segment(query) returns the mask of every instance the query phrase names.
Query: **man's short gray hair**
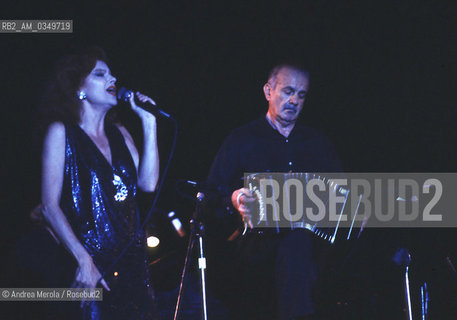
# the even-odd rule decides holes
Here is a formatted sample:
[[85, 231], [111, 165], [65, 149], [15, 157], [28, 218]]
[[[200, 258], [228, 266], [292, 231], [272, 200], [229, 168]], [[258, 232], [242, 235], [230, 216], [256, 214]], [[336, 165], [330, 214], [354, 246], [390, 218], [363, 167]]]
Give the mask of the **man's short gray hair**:
[[277, 64], [277, 65], [273, 67], [269, 73], [268, 77], [268, 81], [274, 89], [276, 85], [276, 79], [278, 74], [282, 69], [286, 68], [295, 70], [302, 74], [308, 79], [310, 78], [310, 74], [309, 73], [302, 65], [298, 63], [285, 62], [283, 63]]

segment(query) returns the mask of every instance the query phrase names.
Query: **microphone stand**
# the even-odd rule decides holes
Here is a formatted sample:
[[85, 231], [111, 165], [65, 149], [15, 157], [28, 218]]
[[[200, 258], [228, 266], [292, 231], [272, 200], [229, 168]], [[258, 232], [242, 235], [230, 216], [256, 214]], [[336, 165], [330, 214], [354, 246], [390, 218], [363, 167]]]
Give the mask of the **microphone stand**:
[[185, 279], [187, 274], [187, 270], [189, 267], [195, 240], [198, 239], [199, 247], [199, 251], [198, 266], [200, 271], [202, 314], [202, 319], [207, 320], [206, 284], [205, 279], [206, 259], [204, 255], [203, 239], [204, 227], [201, 219], [202, 208], [205, 195], [199, 191], [197, 195], [197, 203], [191, 222], [190, 220], [191, 230], [184, 265], [182, 272], [178, 296], [174, 316], [174, 320], [179, 320], [180, 314], [181, 312], [183, 296], [185, 284]]

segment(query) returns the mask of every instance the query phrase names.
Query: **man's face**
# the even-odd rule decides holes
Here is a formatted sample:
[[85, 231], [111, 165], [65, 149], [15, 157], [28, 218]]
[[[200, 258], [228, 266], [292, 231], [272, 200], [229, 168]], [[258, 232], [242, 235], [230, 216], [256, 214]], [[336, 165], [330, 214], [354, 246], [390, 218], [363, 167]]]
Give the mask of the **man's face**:
[[302, 110], [309, 84], [309, 80], [305, 75], [298, 71], [290, 68], [282, 68], [276, 76], [276, 81], [271, 81], [264, 86], [264, 91], [266, 99], [269, 103], [269, 114], [277, 121], [286, 124], [295, 123], [301, 110]]

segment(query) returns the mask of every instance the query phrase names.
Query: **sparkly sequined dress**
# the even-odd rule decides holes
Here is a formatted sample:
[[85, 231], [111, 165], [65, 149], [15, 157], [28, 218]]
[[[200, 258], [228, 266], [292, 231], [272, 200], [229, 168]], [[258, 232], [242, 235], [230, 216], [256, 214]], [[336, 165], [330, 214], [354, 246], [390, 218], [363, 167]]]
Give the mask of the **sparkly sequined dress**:
[[61, 199], [61, 207], [76, 235], [92, 257], [97, 267], [102, 274], [106, 272], [105, 279], [112, 291], [103, 290], [103, 302], [92, 302], [82, 310], [84, 319], [153, 319], [153, 292], [149, 282], [146, 257], [144, 233], [138, 237], [128, 251], [112, 270], [107, 270], [116, 258], [134, 236], [139, 224], [139, 213], [136, 200], [137, 176], [134, 164], [121, 132], [113, 125], [106, 125], [105, 130], [110, 146], [112, 158], [112, 166], [106, 159], [90, 138], [79, 126], [66, 124], [65, 166], [64, 181]]

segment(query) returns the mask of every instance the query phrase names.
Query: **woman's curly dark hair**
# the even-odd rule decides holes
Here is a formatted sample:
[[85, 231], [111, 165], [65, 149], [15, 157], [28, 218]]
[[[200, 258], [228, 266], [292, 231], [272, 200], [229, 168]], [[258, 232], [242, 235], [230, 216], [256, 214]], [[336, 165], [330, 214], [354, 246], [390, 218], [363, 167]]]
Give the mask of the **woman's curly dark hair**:
[[98, 60], [108, 62], [104, 50], [99, 47], [94, 46], [75, 54], [68, 55], [60, 59], [56, 64], [52, 74], [46, 84], [41, 102], [41, 123], [42, 129], [47, 127], [51, 123], [57, 121], [67, 122], [77, 124], [80, 122], [80, 118], [81, 104], [78, 98], [78, 90], [83, 84], [85, 79], [95, 66]]

